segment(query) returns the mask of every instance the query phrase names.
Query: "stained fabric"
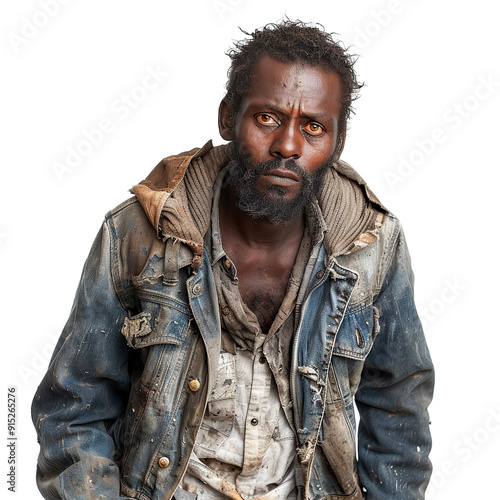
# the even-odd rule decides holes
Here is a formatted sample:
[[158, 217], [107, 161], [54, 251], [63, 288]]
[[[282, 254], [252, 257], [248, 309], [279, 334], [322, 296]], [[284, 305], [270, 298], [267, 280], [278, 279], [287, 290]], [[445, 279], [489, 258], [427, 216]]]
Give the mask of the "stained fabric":
[[[213, 186], [219, 172], [229, 161], [229, 145], [213, 147], [210, 140], [203, 148], [193, 150], [163, 159], [145, 180], [130, 189], [137, 197], [159, 237], [164, 240], [171, 238], [187, 244], [194, 253], [193, 267], [199, 267], [203, 250], [203, 239], [209, 228]], [[323, 185], [318, 197], [318, 202], [328, 230], [325, 236], [325, 247], [329, 255], [337, 255], [349, 253], [365, 246], [375, 240], [387, 211], [358, 174], [346, 163], [339, 160], [326, 172]]]

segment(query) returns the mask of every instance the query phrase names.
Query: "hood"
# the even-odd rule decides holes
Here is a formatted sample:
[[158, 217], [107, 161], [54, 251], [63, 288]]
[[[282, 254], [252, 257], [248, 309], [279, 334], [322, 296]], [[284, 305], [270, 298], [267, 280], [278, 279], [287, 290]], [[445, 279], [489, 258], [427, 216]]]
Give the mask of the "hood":
[[[213, 185], [219, 172], [229, 162], [229, 150], [228, 145], [214, 147], [210, 140], [202, 147], [164, 158], [143, 181], [133, 187], [131, 191], [137, 198], [160, 239], [179, 241], [189, 246], [194, 255], [192, 264], [195, 269], [201, 266], [204, 234], [208, 231], [210, 224]], [[343, 161], [338, 161], [327, 173], [318, 200], [327, 228], [325, 235], [325, 247], [329, 255], [334, 256], [348, 253], [364, 247], [375, 241], [387, 211], [355, 170]]]

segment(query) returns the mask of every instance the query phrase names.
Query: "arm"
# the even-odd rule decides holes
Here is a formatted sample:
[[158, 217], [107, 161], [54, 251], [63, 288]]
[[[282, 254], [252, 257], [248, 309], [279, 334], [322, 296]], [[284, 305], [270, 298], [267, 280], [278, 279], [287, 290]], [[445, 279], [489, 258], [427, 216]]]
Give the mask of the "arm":
[[380, 329], [371, 351], [366, 360], [356, 398], [360, 416], [359, 435], [359, 472], [361, 483], [367, 491], [367, 500], [379, 500], [398, 499], [412, 500], [423, 499], [432, 468], [428, 457], [431, 445], [427, 407], [431, 401], [434, 381], [434, 371], [414, 302], [413, 293], [413, 278], [409, 256], [403, 234], [400, 230], [396, 238], [392, 239], [393, 248], [389, 250], [390, 259], [380, 292], [373, 303], [379, 312]]
[[120, 332], [126, 313], [116, 295], [111, 274], [109, 231], [105, 223], [94, 243], [84, 268], [69, 319], [54, 351], [49, 368], [36, 393], [32, 407], [32, 418], [37, 431], [40, 448], [37, 472], [38, 487], [45, 498], [74, 500], [92, 498], [119, 499], [119, 467], [113, 462], [114, 442], [107, 429], [123, 411], [127, 402], [129, 389], [128, 354], [125, 340]]

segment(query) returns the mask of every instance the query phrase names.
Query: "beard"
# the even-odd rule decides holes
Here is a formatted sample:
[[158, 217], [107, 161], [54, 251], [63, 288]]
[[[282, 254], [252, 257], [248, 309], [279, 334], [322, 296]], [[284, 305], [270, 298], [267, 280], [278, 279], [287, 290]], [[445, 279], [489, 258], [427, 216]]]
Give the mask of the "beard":
[[[236, 142], [232, 142], [230, 148], [231, 160], [229, 164], [229, 184], [234, 186], [238, 198], [237, 205], [241, 210], [254, 219], [264, 219], [273, 224], [287, 224], [303, 213], [307, 205], [313, 201], [320, 189], [327, 170], [332, 164], [332, 158], [312, 174], [309, 174], [292, 159], [285, 160], [278, 158], [260, 163], [252, 163]], [[257, 182], [260, 176], [267, 171], [275, 169], [283, 167], [297, 174], [300, 179], [301, 187], [300, 192], [294, 197], [289, 199], [285, 196], [292, 190], [287, 186], [280, 186], [265, 182], [266, 193], [261, 191], [257, 188]]]

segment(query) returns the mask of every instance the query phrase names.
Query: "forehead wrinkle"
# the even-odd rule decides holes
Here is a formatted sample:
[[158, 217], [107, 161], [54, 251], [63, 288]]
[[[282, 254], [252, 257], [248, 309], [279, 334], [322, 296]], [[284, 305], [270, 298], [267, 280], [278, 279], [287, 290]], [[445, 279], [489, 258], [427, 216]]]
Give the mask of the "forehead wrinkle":
[[264, 108], [281, 115], [288, 115], [293, 113], [296, 108], [299, 117], [304, 118], [312, 119], [320, 121], [327, 119], [331, 122], [331, 117], [327, 114], [319, 110], [316, 112], [307, 110], [307, 103], [300, 102], [296, 103], [292, 103], [288, 98], [287, 100], [286, 107], [280, 105], [276, 103], [265, 103], [261, 106]]
[[242, 100], [248, 105], [247, 109], [252, 112], [265, 112], [266, 109], [285, 116], [296, 116], [319, 121], [323, 124], [334, 123], [336, 114], [339, 114], [341, 109], [340, 90], [339, 86], [340, 78], [337, 74], [304, 64], [287, 64], [274, 61], [270, 58], [264, 57], [256, 67], [256, 78], [250, 90]]
[[[326, 117], [326, 114], [320, 111], [322, 97], [325, 93], [323, 82], [315, 78], [313, 82], [308, 81], [306, 86], [301, 77], [305, 68], [293, 68], [295, 71], [291, 74], [282, 75], [281, 81], [278, 84], [289, 91], [283, 97], [283, 101], [286, 101], [286, 107], [292, 112], [294, 108], [298, 108], [298, 114], [301, 116], [315, 116], [317, 119]], [[313, 108], [315, 104], [319, 112], [307, 111], [307, 108], [312, 104]], [[281, 107], [278, 104], [277, 108]]]

